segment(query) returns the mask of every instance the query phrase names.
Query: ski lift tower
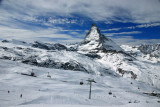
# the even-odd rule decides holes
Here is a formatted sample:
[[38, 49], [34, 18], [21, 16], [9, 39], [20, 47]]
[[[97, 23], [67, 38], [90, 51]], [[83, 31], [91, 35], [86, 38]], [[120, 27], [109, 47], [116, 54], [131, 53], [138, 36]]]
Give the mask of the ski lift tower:
[[90, 85], [89, 95], [89, 99], [91, 99], [91, 90], [92, 82], [96, 83], [94, 79], [87, 78], [89, 79], [85, 81], [88, 81]]

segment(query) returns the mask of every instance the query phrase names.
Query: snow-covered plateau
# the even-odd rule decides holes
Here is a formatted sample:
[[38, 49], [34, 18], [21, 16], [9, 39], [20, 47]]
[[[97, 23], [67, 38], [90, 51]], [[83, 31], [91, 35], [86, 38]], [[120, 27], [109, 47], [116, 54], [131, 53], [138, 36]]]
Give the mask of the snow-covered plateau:
[[[2, 40], [0, 43], [0, 107], [54, 107], [90, 107], [109, 106], [116, 107], [120, 106], [129, 107], [141, 107], [146, 106], [151, 107], [159, 107], [160, 105], [160, 44], [149, 45], [145, 44], [138, 46], [118, 45], [109, 38], [105, 37], [95, 25], [92, 25], [84, 40], [80, 43], [67, 45], [56, 43], [55, 44], [39, 42], [37, 41], [30, 43], [24, 41], [14, 40]], [[89, 78], [93, 79], [97, 82], [92, 84], [92, 90], [91, 99], [88, 99], [90, 86], [87, 81]]]

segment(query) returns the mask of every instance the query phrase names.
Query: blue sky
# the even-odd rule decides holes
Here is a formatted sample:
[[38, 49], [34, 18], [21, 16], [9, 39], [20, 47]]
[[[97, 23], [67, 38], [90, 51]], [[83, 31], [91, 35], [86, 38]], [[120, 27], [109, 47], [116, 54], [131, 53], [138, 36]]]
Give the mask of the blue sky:
[[108, 37], [112, 38], [117, 44], [127, 44], [134, 45], [144, 43], [160, 43], [160, 0], [0, 0], [0, 39], [16, 39], [28, 41], [36, 41], [53, 42], [68, 43], [79, 42], [83, 40], [92, 23], [96, 24], [101, 31], [101, 33]]

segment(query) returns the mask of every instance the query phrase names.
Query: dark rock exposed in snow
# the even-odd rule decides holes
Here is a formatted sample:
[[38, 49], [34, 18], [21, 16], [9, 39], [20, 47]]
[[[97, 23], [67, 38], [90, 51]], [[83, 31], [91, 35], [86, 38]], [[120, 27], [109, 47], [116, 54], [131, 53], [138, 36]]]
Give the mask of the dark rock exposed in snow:
[[79, 71], [83, 71], [88, 73], [88, 72], [80, 63], [76, 61], [62, 62], [56, 62], [53, 60], [51, 60], [49, 59], [42, 62], [37, 62], [36, 56], [32, 56], [27, 58], [26, 58], [22, 60], [22, 63], [33, 65], [42, 67], [51, 68], [61, 69], [68, 70]]
[[58, 43], [54, 44], [41, 43], [37, 41], [33, 43], [32, 46], [33, 47], [47, 50], [67, 50], [67, 47], [63, 45]]
[[57, 43], [55, 44], [54, 44], [49, 47], [51, 51], [52, 50], [67, 50], [67, 47], [61, 44]]
[[13, 57], [4, 56], [2, 57], [0, 57], [0, 59], [2, 59], [11, 60], [12, 58]]
[[46, 45], [42, 43], [36, 41], [36, 42], [33, 43], [32, 46], [33, 47], [42, 49], [49, 50], [49, 47]]
[[100, 59], [102, 57], [95, 53], [89, 53], [87, 54], [83, 54], [91, 58], [95, 58]]
[[6, 40], [2, 40], [3, 43], [8, 43], [10, 41]]
[[131, 78], [136, 79], [137, 77], [137, 75], [132, 72], [134, 71], [127, 71], [120, 68], [118, 68], [117, 71], [118, 73], [122, 74], [122, 76], [126, 74], [130, 74], [131, 76]]
[[140, 46], [139, 45], [138, 50], [139, 50], [144, 54], [148, 54], [152, 57], [160, 57], [160, 44], [156, 44], [150, 45], [144, 44]]

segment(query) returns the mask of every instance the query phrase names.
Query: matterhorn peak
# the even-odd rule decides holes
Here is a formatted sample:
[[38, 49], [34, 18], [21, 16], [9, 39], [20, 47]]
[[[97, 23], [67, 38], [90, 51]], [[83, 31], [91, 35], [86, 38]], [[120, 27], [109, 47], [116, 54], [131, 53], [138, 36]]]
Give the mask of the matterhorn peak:
[[122, 49], [114, 42], [110, 39], [106, 37], [102, 34], [101, 34], [99, 29], [98, 28], [95, 24], [92, 24], [91, 28], [90, 29], [86, 35], [85, 39], [84, 40], [80, 46], [79, 45], [79, 50], [87, 51], [92, 52], [98, 52], [99, 50], [108, 51], [122, 51]]
[[101, 35], [100, 31], [96, 25], [94, 24], [92, 24], [92, 25], [88, 33], [87, 33], [84, 41], [87, 42], [92, 41], [96, 41], [100, 39], [100, 35]]

